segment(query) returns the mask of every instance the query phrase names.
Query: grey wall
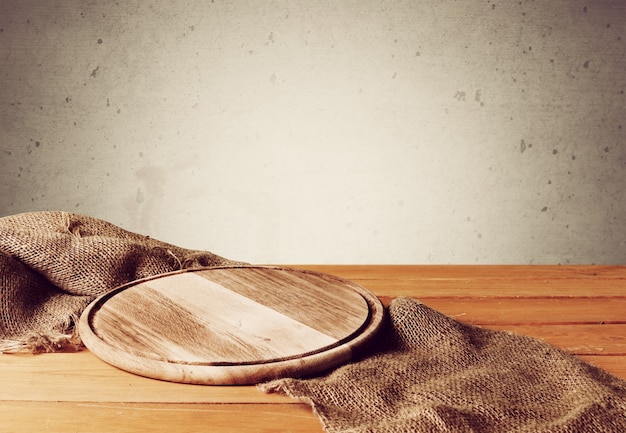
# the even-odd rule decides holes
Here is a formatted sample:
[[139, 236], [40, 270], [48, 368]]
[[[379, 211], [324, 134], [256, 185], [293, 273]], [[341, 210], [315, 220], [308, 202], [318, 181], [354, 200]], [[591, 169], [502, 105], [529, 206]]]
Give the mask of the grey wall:
[[0, 1], [0, 215], [48, 209], [85, 213], [181, 246], [208, 249], [231, 258], [260, 263], [626, 263], [626, 146], [625, 139], [626, 1], [549, 0], [525, 1], [328, 1], [58, 1]]

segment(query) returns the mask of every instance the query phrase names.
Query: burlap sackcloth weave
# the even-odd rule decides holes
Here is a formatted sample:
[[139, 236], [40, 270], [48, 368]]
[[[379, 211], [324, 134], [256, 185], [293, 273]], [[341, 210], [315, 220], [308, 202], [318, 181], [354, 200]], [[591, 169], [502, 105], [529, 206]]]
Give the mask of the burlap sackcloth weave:
[[[626, 433], [626, 382], [540, 341], [500, 331], [487, 330], [459, 323], [411, 299], [400, 298], [388, 307], [387, 322], [378, 344], [361, 360], [339, 368], [322, 377], [307, 379], [283, 379], [260, 385], [265, 392], [282, 392], [312, 405], [329, 433], [395, 432], [551, 432]], [[82, 311], [95, 297], [125, 283], [146, 277], [189, 267], [242, 265], [209, 252], [184, 249], [127, 231], [107, 222], [83, 215], [61, 212], [36, 212], [0, 218], [0, 351], [44, 351], [66, 350], [80, 344], [73, 325]]]
[[239, 264], [209, 252], [185, 249], [125, 230], [106, 221], [83, 215], [52, 211], [25, 213], [0, 218], [0, 352], [28, 350], [33, 352], [63, 350], [79, 343], [73, 324], [84, 308], [98, 296], [118, 286], [138, 279], [181, 269], [204, 266], [233, 265]]
[[460, 433], [471, 432], [584, 433], [626, 433], [626, 382], [586, 363], [561, 350], [535, 339], [502, 331], [488, 330], [460, 323], [412, 299], [398, 298], [388, 308], [388, 323], [383, 335], [382, 346], [373, 354], [358, 362], [341, 367], [324, 377], [308, 379], [283, 379], [260, 385], [266, 392], [281, 392], [312, 405], [327, 431], [333, 433], [415, 432]]

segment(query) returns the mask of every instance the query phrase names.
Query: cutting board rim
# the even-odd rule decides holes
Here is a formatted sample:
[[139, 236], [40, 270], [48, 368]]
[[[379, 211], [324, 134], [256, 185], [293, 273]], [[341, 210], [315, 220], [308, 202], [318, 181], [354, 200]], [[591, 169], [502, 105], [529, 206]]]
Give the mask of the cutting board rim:
[[[214, 266], [179, 270], [139, 279], [120, 286], [93, 300], [83, 312], [78, 323], [79, 334], [85, 346], [100, 359], [120, 369], [143, 376], [167, 381], [208, 385], [251, 384], [287, 376], [294, 377], [309, 376], [351, 361], [365, 350], [375, 339], [382, 325], [385, 313], [384, 307], [381, 302], [373, 293], [356, 283], [336, 276], [313, 271], [282, 266], [260, 265], [237, 265], [233, 266]], [[360, 327], [340, 341], [320, 349], [292, 356], [258, 362], [221, 363], [217, 362], [185, 362], [156, 359], [129, 353], [101, 339], [91, 326], [95, 312], [108, 300], [127, 289], [157, 279], [180, 274], [216, 270], [220, 269], [267, 269], [305, 274], [335, 282], [353, 290], [364, 299], [368, 309], [367, 317]]]

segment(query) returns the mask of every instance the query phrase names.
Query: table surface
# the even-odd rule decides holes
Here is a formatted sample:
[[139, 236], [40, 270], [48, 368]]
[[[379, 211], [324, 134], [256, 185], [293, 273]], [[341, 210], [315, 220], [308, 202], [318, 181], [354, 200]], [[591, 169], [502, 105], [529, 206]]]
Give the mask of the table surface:
[[[101, 361], [88, 351], [34, 355], [24, 354], [0, 354], [0, 431], [13, 433], [38, 431], [65, 432], [219, 432], [323, 432], [321, 425], [309, 406], [280, 395], [262, 393], [253, 386], [206, 386], [171, 383], [141, 377], [117, 369]], [[334, 275], [356, 282], [373, 292], [387, 305], [393, 298], [405, 296], [421, 300], [425, 304], [460, 321], [492, 329], [506, 330], [535, 337], [566, 350], [588, 362], [626, 379], [626, 266], [537, 266], [341, 265], [293, 266]]]

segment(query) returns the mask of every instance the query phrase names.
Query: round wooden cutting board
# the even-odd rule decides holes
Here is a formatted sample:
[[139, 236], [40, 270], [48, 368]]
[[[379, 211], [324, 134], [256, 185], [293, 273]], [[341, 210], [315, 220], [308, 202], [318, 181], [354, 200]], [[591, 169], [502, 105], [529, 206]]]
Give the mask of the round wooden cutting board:
[[357, 284], [332, 276], [314, 272], [266, 266], [207, 268], [181, 271], [134, 282], [116, 289], [96, 299], [83, 313], [79, 322], [79, 333], [86, 347], [102, 360], [127, 371], [152, 378], [176, 382], [213, 385], [222, 384], [251, 384], [281, 377], [302, 377], [333, 368], [349, 361], [373, 340], [383, 321], [384, 309], [377, 297]]

